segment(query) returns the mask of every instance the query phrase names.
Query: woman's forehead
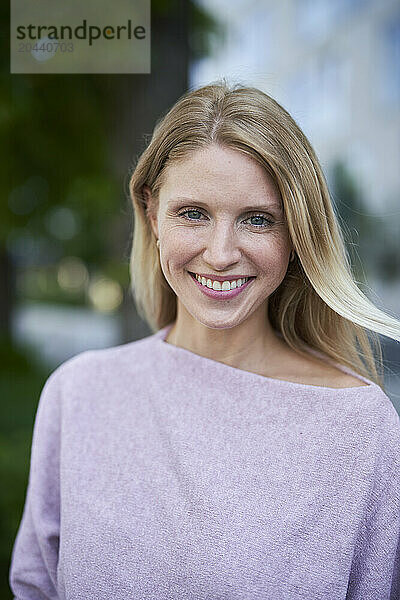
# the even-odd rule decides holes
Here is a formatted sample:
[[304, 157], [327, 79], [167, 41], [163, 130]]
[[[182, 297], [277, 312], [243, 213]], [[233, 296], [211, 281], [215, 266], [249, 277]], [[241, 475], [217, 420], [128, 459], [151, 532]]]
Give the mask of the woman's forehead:
[[189, 153], [184, 157], [170, 163], [169, 168], [184, 171], [191, 168], [195, 164], [200, 167], [211, 172], [219, 171], [223, 172], [228, 169], [235, 169], [238, 165], [247, 171], [257, 170], [264, 170], [255, 158], [237, 149], [225, 147], [214, 144], [201, 148], [199, 148]]
[[174, 196], [198, 196], [220, 193], [224, 195], [229, 194], [233, 196], [269, 196], [279, 198], [280, 194], [275, 182], [267, 170], [254, 159], [238, 151], [214, 149], [210, 150], [208, 154], [206, 150], [201, 150], [191, 155], [187, 159], [171, 163], [166, 169], [163, 179], [163, 188], [170, 193], [173, 192]]

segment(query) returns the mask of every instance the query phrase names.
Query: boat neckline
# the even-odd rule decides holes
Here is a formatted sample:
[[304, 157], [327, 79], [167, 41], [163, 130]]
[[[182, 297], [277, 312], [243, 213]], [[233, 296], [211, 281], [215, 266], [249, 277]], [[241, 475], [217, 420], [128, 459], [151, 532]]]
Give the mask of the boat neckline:
[[376, 387], [375, 383], [344, 365], [340, 364], [314, 349], [305, 344], [307, 351], [329, 364], [334, 366], [345, 373], [351, 375], [367, 384], [365, 385], [338, 388], [325, 386], [320, 386], [271, 377], [229, 365], [220, 361], [203, 356], [185, 348], [170, 343], [165, 340], [174, 323], [170, 323], [156, 332], [153, 336], [163, 347], [178, 354], [188, 355], [197, 360], [217, 366], [231, 370], [231, 372], [241, 376], [245, 375], [254, 377], [267, 382], [274, 383], [277, 385], [294, 387], [300, 389], [311, 389], [323, 391], [346, 391], [366, 389], [367, 390]]

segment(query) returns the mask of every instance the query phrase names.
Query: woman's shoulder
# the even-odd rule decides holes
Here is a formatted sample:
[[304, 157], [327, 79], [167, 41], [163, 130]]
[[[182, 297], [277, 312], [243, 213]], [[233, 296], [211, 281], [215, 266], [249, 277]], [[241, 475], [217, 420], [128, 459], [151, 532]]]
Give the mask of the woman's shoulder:
[[275, 356], [275, 362], [278, 366], [276, 372], [280, 373], [278, 378], [291, 380], [297, 383], [335, 389], [359, 387], [360, 388], [367, 387], [371, 382], [365, 378], [360, 376], [343, 365], [339, 365], [333, 361], [327, 356], [316, 350], [306, 346], [306, 354], [298, 352], [283, 345], [280, 353]]
[[309, 355], [305, 356], [293, 352], [291, 361], [289, 357], [281, 363], [285, 366], [285, 378], [301, 383], [316, 386], [314, 391], [319, 392], [323, 391], [331, 396], [335, 401], [333, 405], [338, 406], [347, 414], [351, 414], [361, 425], [362, 421], [367, 428], [383, 431], [389, 429], [400, 437], [400, 417], [392, 401], [384, 390], [377, 384], [366, 377], [360, 375], [346, 366], [335, 362], [323, 354], [314, 350], [308, 349]]
[[333, 365], [324, 362], [313, 357], [303, 357], [297, 361], [296, 365], [290, 372], [290, 377], [303, 384], [335, 389], [350, 388], [363, 388], [370, 384], [354, 374], [343, 370]]

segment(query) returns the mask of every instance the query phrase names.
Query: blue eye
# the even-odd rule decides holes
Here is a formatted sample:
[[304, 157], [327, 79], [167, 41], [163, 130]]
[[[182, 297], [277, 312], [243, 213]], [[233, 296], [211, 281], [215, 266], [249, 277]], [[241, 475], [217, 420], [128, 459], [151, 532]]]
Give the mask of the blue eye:
[[[258, 224], [249, 224], [253, 227], [260, 229], [266, 228], [272, 226], [273, 222], [262, 214], [253, 214], [248, 217], [248, 219], [264, 219], [264, 223]], [[196, 221], [201, 220], [198, 218], [191, 218], [187, 215], [190, 213], [196, 213], [202, 215], [203, 213], [197, 209], [188, 209], [178, 214], [178, 216], [182, 217], [190, 221]]]
[[[188, 214], [189, 213], [194, 213], [203, 214], [199, 211], [194, 209], [189, 209], [179, 214], [179, 216], [183, 216]], [[195, 219], [190, 219], [189, 217], [189, 220], [197, 220]], [[187, 216], [186, 218], [188, 218]]]
[[264, 219], [265, 224], [263, 226], [262, 224], [256, 225], [253, 224], [252, 226], [258, 227], [262, 226], [262, 227], [270, 225], [274, 224], [273, 223], [272, 221], [268, 219], [263, 215], [253, 215], [248, 218], [250, 219]]

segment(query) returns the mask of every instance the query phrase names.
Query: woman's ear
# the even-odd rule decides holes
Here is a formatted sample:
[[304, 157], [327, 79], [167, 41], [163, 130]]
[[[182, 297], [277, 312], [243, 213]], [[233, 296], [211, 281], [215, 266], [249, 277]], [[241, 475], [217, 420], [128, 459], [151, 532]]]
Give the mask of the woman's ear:
[[146, 212], [147, 212], [152, 199], [151, 190], [149, 186], [145, 185], [143, 185], [142, 190], [143, 198], [146, 205]]
[[155, 236], [158, 240], [157, 214], [154, 198], [153, 198], [150, 187], [146, 185], [143, 185], [142, 190], [143, 198], [145, 202], [146, 208], [145, 210], [147, 218], [148, 218], [152, 229]]

